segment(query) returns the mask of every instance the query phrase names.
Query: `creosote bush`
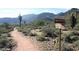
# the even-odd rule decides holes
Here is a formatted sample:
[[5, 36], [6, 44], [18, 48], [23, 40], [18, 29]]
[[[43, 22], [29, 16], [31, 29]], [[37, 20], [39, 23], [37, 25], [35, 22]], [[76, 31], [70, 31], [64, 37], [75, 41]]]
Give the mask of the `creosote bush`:
[[74, 27], [74, 30], [79, 30], [79, 24], [75, 24], [77, 25]]
[[42, 36], [38, 36], [36, 37], [37, 41], [49, 41], [49, 38]]
[[71, 33], [65, 37], [65, 42], [72, 43], [78, 40], [79, 40], [79, 38], [78, 33], [74, 32]]
[[52, 37], [53, 38], [58, 37], [59, 33], [57, 29], [48, 27], [44, 27], [43, 29], [42, 27], [42, 30], [45, 34], [46, 37]]
[[11, 39], [9, 39], [5, 36], [0, 36], [0, 50], [5, 51], [11, 51], [16, 45], [16, 43]]
[[62, 50], [67, 51], [74, 51], [74, 49], [70, 48], [65, 48]]

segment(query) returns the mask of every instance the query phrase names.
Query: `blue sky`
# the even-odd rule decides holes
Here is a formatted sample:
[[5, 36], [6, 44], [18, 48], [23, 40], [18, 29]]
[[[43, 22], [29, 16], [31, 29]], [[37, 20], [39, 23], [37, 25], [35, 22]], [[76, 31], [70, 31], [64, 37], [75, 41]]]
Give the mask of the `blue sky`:
[[20, 13], [21, 15], [34, 14], [38, 14], [44, 12], [48, 12], [58, 14], [56, 13], [65, 12], [70, 9], [68, 8], [2, 8], [4, 9], [0, 9], [0, 15], [1, 19], [3, 17], [17, 17]]

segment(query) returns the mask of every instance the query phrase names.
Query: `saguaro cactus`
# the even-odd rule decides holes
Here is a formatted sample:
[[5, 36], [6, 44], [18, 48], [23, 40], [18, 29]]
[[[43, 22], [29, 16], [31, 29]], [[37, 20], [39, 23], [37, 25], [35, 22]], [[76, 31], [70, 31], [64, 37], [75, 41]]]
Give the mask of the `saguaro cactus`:
[[71, 20], [71, 25], [72, 29], [75, 27], [76, 23], [76, 18], [72, 13]]
[[20, 15], [18, 16], [19, 20], [19, 26], [21, 27], [22, 20], [22, 16]]

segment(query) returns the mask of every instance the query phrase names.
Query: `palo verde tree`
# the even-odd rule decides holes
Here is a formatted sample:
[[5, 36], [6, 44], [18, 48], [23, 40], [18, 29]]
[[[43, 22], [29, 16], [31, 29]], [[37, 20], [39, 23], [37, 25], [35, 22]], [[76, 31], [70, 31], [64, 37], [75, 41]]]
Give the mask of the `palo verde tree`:
[[71, 19], [71, 24], [72, 30], [74, 28], [76, 24], [76, 20], [77, 20], [75, 16], [72, 14]]
[[21, 27], [22, 20], [22, 16], [20, 15], [18, 16], [19, 20], [19, 26]]

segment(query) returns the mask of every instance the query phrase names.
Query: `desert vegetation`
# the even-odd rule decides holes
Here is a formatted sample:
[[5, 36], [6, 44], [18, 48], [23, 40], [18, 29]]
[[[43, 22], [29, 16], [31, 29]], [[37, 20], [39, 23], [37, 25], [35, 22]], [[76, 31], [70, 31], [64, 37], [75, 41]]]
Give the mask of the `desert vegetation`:
[[[3, 51], [9, 51], [14, 50], [17, 46], [17, 45], [16, 41], [13, 40], [11, 35], [10, 32], [11, 32], [16, 29], [17, 29], [17, 31], [23, 34], [26, 38], [28, 37], [32, 38], [28, 40], [30, 40], [36, 45], [39, 47], [39, 50], [44, 51], [57, 51], [59, 50], [59, 46], [60, 44], [59, 39], [61, 39], [61, 50], [64, 51], [75, 51], [79, 50], [79, 23], [78, 19], [79, 21], [79, 16], [78, 12], [76, 12], [77, 9], [72, 8], [72, 9], [68, 11], [63, 14], [62, 13], [60, 14], [64, 16], [65, 23], [64, 24], [65, 29], [61, 29], [61, 33], [60, 34], [60, 29], [56, 28], [55, 23], [56, 25], [55, 20], [55, 19], [51, 17], [49, 18], [46, 16], [50, 15], [54, 16], [53, 17], [57, 15], [50, 14], [52, 13], [47, 13], [39, 14], [39, 17], [33, 19], [36, 19], [28, 23], [24, 20], [23, 21], [23, 16], [19, 15], [17, 21], [18, 19], [18, 23], [17, 24], [13, 24], [5, 23], [0, 24], [0, 50]], [[57, 16], [60, 16], [59, 13]], [[31, 16], [33, 16], [32, 14]], [[61, 38], [60, 36], [61, 34]]]
[[7, 23], [4, 23], [0, 25], [0, 50], [3, 51], [9, 51], [14, 50], [12, 49], [16, 46], [16, 42], [12, 40], [11, 35], [10, 37], [10, 33], [12, 30], [12, 26]]

